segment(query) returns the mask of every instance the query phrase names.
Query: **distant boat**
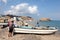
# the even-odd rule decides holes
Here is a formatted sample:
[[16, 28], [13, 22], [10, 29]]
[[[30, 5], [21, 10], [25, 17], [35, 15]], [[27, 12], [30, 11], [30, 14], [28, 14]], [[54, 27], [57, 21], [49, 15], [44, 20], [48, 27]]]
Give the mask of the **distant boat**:
[[58, 31], [58, 29], [54, 27], [33, 27], [35, 28], [29, 27], [17, 27], [15, 28], [14, 29], [14, 33], [28, 33], [39, 34], [50, 34], [54, 33]]

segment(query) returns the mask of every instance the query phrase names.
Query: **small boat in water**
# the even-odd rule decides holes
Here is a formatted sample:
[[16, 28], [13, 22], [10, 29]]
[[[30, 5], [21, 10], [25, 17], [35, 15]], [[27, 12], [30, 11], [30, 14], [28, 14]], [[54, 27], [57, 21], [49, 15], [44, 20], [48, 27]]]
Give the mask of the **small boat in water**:
[[14, 33], [27, 33], [40, 34], [50, 34], [54, 33], [58, 31], [58, 29], [54, 27], [41, 27], [43, 26], [39, 27], [28, 27], [30, 26], [26, 27], [28, 26], [25, 26], [21, 27], [15, 27], [14, 29]]

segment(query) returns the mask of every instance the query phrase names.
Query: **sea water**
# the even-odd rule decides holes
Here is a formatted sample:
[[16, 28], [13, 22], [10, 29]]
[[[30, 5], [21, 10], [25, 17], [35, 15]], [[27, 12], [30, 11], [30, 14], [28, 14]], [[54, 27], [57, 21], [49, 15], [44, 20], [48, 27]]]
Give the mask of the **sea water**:
[[[37, 27], [44, 26], [48, 26], [55, 27], [59, 29], [60, 29], [60, 20], [53, 20], [49, 21], [35, 21], [30, 23], [34, 25]], [[38, 23], [37, 24], [37, 22], [38, 22]]]
[[39, 21], [39, 24], [36, 25], [43, 26], [48, 26], [55, 27], [59, 29], [60, 29], [60, 20], [53, 20], [49, 21]]

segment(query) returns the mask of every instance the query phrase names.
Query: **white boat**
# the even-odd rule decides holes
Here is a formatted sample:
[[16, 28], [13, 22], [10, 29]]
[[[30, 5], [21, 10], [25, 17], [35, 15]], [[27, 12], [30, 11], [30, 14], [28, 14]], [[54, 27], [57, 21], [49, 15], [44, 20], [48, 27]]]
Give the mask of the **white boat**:
[[[32, 27], [28, 25], [29, 26], [24, 26], [20, 27], [22, 26], [15, 27], [13, 32], [16, 33], [28, 33], [41, 34], [50, 34], [54, 33], [58, 31], [59, 30], [54, 27], [48, 27], [50, 26], [46, 27], [44, 26], [36, 27]], [[15, 19], [13, 20], [16, 20], [16, 16]]]
[[9, 23], [0, 23], [0, 25], [7, 25]]
[[50, 34], [54, 33], [58, 31], [59, 30], [54, 27], [49, 27], [47, 30], [47, 27], [36, 27], [34, 28], [14, 28], [14, 32], [17, 33], [28, 33], [39, 34]]

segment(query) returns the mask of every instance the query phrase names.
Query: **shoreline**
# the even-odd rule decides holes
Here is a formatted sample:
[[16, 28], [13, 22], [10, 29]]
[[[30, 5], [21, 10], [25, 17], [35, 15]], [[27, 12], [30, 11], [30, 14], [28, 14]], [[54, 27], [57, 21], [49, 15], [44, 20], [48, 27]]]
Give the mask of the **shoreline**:
[[0, 40], [60, 40], [60, 31], [56, 32], [55, 34], [47, 35], [43, 35], [31, 34], [17, 34], [11, 37], [8, 37], [8, 28], [3, 28], [5, 29], [0, 29]]

